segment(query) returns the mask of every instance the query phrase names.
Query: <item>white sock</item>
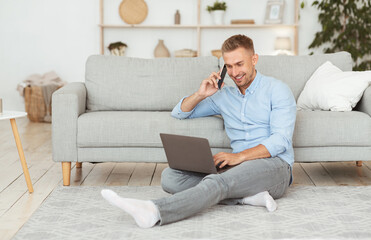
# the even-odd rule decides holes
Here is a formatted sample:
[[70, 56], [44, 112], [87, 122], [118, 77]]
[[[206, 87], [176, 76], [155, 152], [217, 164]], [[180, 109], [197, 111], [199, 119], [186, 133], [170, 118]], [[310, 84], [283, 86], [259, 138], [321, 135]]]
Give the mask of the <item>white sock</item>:
[[256, 206], [264, 206], [266, 207], [268, 211], [272, 212], [276, 210], [277, 209], [277, 205], [275, 201], [270, 194], [266, 191], [256, 194], [256, 195], [243, 198], [241, 202], [244, 204]]
[[123, 198], [119, 196], [112, 190], [105, 189], [101, 191], [102, 196], [111, 204], [118, 207], [126, 212], [132, 216], [136, 222], [139, 227], [144, 228], [150, 228], [154, 226], [160, 219], [159, 211], [156, 205], [151, 201], [139, 200], [135, 199]]

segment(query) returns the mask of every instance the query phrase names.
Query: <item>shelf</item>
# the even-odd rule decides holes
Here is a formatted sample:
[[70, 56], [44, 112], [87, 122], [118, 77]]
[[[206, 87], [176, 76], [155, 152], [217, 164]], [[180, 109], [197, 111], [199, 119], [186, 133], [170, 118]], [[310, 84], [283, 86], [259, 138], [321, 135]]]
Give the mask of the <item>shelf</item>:
[[211, 28], [209, 29], [216, 28], [293, 28], [298, 27], [298, 24], [244, 24], [222, 25], [143, 25], [135, 24], [131, 25], [109, 24], [98, 24], [99, 27], [108, 28], [206, 28]]
[[201, 34], [203, 30], [212, 29], [216, 31], [220, 29], [264, 29], [289, 28], [294, 32], [293, 47], [294, 54], [297, 55], [298, 53], [298, 46], [299, 14], [299, 0], [295, 0], [294, 15], [294, 24], [237, 24], [215, 25], [205, 25], [201, 24], [201, 0], [197, 0], [197, 15], [196, 24], [186, 25], [159, 25], [123, 24], [104, 24], [104, 0], [99, 0], [100, 4], [100, 20], [98, 25], [100, 29], [100, 53], [104, 55], [104, 30], [109, 28], [114, 29], [192, 29], [196, 30], [197, 51], [197, 55], [200, 56], [201, 52]]
[[200, 25], [200, 28], [293, 28], [298, 26], [298, 24], [290, 24], [292, 25], [284, 24], [234, 24], [232, 25]]
[[118, 24], [114, 25], [102, 24], [98, 24], [98, 26], [105, 28], [196, 28], [199, 26], [195, 25], [141, 25], [137, 24], [129, 25], [120, 25]]

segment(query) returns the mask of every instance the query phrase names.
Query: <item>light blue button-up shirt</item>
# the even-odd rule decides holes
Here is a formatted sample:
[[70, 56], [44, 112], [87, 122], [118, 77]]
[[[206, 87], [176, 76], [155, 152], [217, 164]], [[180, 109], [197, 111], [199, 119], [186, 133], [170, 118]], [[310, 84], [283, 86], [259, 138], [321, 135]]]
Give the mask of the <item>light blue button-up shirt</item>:
[[185, 97], [175, 106], [172, 112], [172, 116], [179, 119], [194, 118], [220, 114], [223, 118], [226, 132], [231, 141], [231, 145], [234, 154], [261, 144], [265, 146], [272, 157], [278, 157], [284, 160], [292, 166], [294, 162], [294, 155], [292, 143], [292, 139], [296, 117], [296, 103], [293, 95], [289, 87], [281, 81], [274, 78], [265, 76], [257, 72], [255, 78], [251, 84], [246, 90], [245, 95], [241, 94], [240, 90], [234, 86], [226, 86], [216, 93], [200, 102], [191, 112], [183, 112], [180, 107]]

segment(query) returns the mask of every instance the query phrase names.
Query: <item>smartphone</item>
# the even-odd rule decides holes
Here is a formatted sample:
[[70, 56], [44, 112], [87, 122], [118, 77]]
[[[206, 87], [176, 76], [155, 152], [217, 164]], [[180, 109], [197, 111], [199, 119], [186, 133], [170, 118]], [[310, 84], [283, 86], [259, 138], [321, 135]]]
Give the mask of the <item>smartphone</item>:
[[220, 76], [221, 78], [218, 82], [218, 88], [221, 89], [222, 84], [224, 80], [226, 73], [227, 72], [226, 65], [224, 65], [221, 72]]

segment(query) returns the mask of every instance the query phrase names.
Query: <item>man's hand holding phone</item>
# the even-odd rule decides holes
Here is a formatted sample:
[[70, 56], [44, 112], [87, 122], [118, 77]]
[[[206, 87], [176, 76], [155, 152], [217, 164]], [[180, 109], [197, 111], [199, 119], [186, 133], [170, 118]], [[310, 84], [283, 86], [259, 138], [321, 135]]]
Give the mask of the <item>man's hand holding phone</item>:
[[205, 98], [206, 98], [214, 94], [220, 89], [224, 86], [224, 78], [226, 74], [226, 66], [224, 65], [222, 69], [218, 73], [214, 72], [209, 76], [209, 78], [203, 80], [199, 89], [197, 93], [200, 97]]
[[223, 82], [225, 74], [226, 74], [226, 69], [225, 65], [224, 65], [222, 70], [218, 72], [219, 73], [213, 72], [209, 77], [209, 78], [203, 80], [199, 89], [199, 90], [190, 96], [184, 99], [181, 105], [181, 110], [184, 112], [188, 112], [195, 108], [197, 104], [207, 97], [211, 96], [224, 86], [224, 82]]

